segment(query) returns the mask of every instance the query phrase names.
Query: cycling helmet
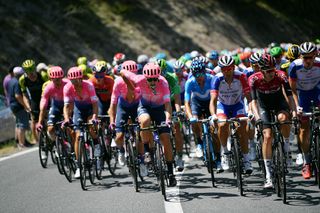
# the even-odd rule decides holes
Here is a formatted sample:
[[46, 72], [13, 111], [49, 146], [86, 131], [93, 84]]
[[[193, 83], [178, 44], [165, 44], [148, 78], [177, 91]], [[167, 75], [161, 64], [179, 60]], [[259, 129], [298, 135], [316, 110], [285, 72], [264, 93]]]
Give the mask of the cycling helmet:
[[59, 66], [52, 66], [54, 67], [50, 67], [48, 70], [49, 77], [52, 79], [62, 78], [64, 77], [64, 73], [61, 67]]
[[124, 61], [126, 57], [125, 54], [121, 53], [116, 53], [113, 58], [113, 61], [120, 63]]
[[234, 64], [234, 60], [231, 56], [225, 55], [221, 57], [218, 62], [218, 66], [222, 68], [222, 67], [226, 67], [231, 65]]
[[271, 48], [270, 53], [271, 56], [274, 57], [278, 57], [282, 55], [283, 51], [281, 47], [278, 46], [276, 47]]
[[146, 55], [139, 55], [137, 58], [137, 63], [142, 64], [148, 63], [149, 57]]
[[203, 56], [199, 56], [198, 58], [197, 56], [197, 60], [198, 60], [203, 63], [206, 64], [210, 63], [209, 62], [208, 58]]
[[271, 69], [275, 67], [276, 61], [274, 57], [269, 54], [263, 54], [258, 62], [258, 64], [261, 70], [267, 70]]
[[251, 55], [251, 52], [244, 52], [240, 54], [239, 57], [241, 61], [243, 61], [249, 59]]
[[22, 65], [23, 68], [26, 73], [30, 73], [35, 71], [36, 69], [35, 62], [33, 60], [29, 59], [27, 60], [25, 60]]
[[286, 55], [289, 60], [294, 60], [298, 58], [299, 58], [300, 54], [300, 50], [298, 45], [294, 44], [289, 47]]
[[107, 68], [107, 62], [102, 60], [103, 61], [98, 61], [93, 68], [93, 72], [99, 73], [106, 72]]
[[68, 79], [72, 80], [75, 79], [81, 79], [83, 78], [83, 74], [82, 70], [78, 67], [71, 67], [68, 71]]
[[192, 60], [191, 54], [190, 53], [186, 53], [182, 56], [184, 57], [186, 61], [191, 60]]
[[191, 58], [194, 58], [200, 56], [199, 52], [195, 50], [193, 50], [190, 54]]
[[188, 60], [187, 62], [186, 60], [185, 66], [187, 69], [191, 69], [192, 61], [193, 60]]
[[179, 60], [178, 60], [174, 63], [173, 68], [176, 70], [180, 70], [184, 68], [185, 66], [183, 62]]
[[205, 63], [199, 60], [197, 59], [199, 58], [194, 58], [191, 63], [191, 67], [190, 68], [193, 75], [195, 75], [197, 73], [204, 73], [206, 72], [205, 67]]
[[165, 53], [161, 52], [160, 52], [158, 53], [157, 53], [155, 57], [157, 61], [158, 60], [162, 59], [166, 60], [167, 59], [167, 55]]
[[167, 67], [167, 63], [165, 59], [159, 59], [158, 61], [157, 59], [157, 64], [158, 64], [161, 70], [165, 70]]
[[159, 65], [157, 63], [151, 62], [152, 63], [147, 63], [143, 68], [143, 74], [147, 79], [150, 78], [159, 78], [161, 71]]
[[258, 52], [257, 52], [253, 54], [252, 54], [249, 59], [249, 60], [251, 64], [255, 64], [258, 63], [258, 62], [260, 59], [262, 55]]
[[317, 50], [315, 49], [317, 49], [315, 44], [311, 42], [305, 42], [301, 44], [300, 47], [300, 51], [302, 55], [311, 53], [315, 51]]
[[48, 70], [48, 66], [44, 63], [39, 63], [36, 67], [36, 71], [39, 72], [43, 71], [41, 70], [47, 71]]
[[18, 76], [19, 76], [25, 73], [24, 72], [24, 71], [22, 67], [14, 67], [13, 69], [13, 73]]
[[92, 73], [92, 70], [86, 65], [82, 64], [78, 66], [82, 71], [83, 73], [83, 75], [88, 75], [86, 74]]
[[128, 60], [122, 63], [122, 69], [135, 73], [139, 72], [138, 71], [137, 65], [135, 61], [131, 60]]
[[271, 42], [273, 43], [270, 43], [269, 47], [271, 48], [275, 47], [279, 47], [280, 46], [279, 43], [275, 42]]
[[211, 60], [218, 60], [219, 56], [219, 54], [216, 50], [212, 50], [212, 51], [206, 53], [206, 57], [210, 59]]
[[81, 65], [82, 64], [87, 65], [87, 58], [84, 56], [82, 56], [78, 58], [77, 61], [77, 65]]
[[234, 55], [232, 57], [234, 61], [234, 64], [238, 66], [241, 62], [240, 58], [238, 54]]

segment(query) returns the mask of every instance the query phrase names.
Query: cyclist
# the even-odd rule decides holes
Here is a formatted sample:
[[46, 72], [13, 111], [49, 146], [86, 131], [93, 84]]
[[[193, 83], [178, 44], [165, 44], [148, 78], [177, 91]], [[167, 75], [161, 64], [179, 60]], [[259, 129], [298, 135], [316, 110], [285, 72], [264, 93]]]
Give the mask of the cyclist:
[[[244, 117], [246, 113], [245, 114], [245, 110], [243, 100], [244, 95], [250, 105], [251, 100], [250, 89], [245, 74], [244, 74], [237, 70], [235, 70], [235, 66], [233, 58], [225, 55], [219, 59], [218, 66], [221, 67], [221, 72], [216, 75], [211, 92], [210, 109], [212, 116], [212, 123], [217, 119], [227, 119], [237, 117]], [[222, 146], [221, 154], [221, 158], [222, 170], [228, 170], [229, 168], [227, 153], [229, 152], [227, 148], [227, 141], [229, 134], [229, 124], [225, 122], [218, 124], [218, 135], [220, 142]], [[238, 129], [239, 132], [241, 151], [242, 149], [244, 169], [247, 174], [251, 174], [253, 170], [249, 159], [248, 152], [248, 135], [246, 131], [246, 125], [247, 121], [242, 121], [241, 125]], [[251, 111], [250, 106], [249, 109]]]
[[[202, 116], [207, 118], [211, 115], [209, 110], [210, 96], [211, 85], [212, 85], [214, 78], [211, 74], [207, 74], [206, 71], [205, 64], [200, 62], [198, 58], [193, 58], [191, 65], [191, 71], [192, 75], [187, 81], [185, 85], [185, 108], [186, 114], [192, 125], [193, 133], [194, 131], [197, 146], [196, 149], [196, 156], [199, 158], [203, 157], [203, 143], [201, 135], [201, 124], [196, 121]], [[221, 166], [219, 163], [219, 167]]]
[[137, 58], [138, 73], [136, 74], [142, 74], [142, 71], [145, 64], [148, 63], [149, 59], [150, 58], [146, 55], [142, 54], [143, 55], [139, 55]]
[[77, 66], [81, 69], [81, 70], [83, 73], [83, 79], [86, 80], [87, 80], [93, 77], [93, 73], [91, 69], [86, 65], [85, 64], [81, 64]]
[[[298, 115], [304, 112], [310, 112], [311, 108], [311, 101], [313, 101], [316, 106], [320, 106], [320, 79], [320, 60], [317, 60], [316, 57], [317, 50], [315, 44], [311, 42], [305, 42], [300, 45], [300, 50], [302, 55], [302, 59], [298, 59], [292, 62], [289, 68], [289, 77], [290, 85], [292, 89], [294, 99], [297, 106]], [[309, 152], [310, 146], [309, 136], [310, 132], [310, 125], [307, 118], [302, 117], [299, 138], [300, 146], [302, 150], [304, 159], [304, 163], [302, 171], [302, 174], [305, 179], [309, 179], [311, 176], [311, 157]]]
[[[39, 132], [42, 128], [45, 117], [49, 117], [47, 122], [48, 126], [47, 129], [49, 137], [53, 142], [55, 139], [55, 131], [53, 125], [54, 124], [62, 119], [64, 102], [63, 101], [63, 90], [64, 86], [68, 83], [68, 79], [63, 79], [64, 73], [61, 67], [57, 66], [54, 66], [49, 68], [48, 72], [50, 80], [44, 87], [41, 99], [40, 106], [39, 120], [36, 126]], [[46, 116], [47, 108], [50, 103], [50, 107], [49, 111], [48, 116]]]
[[298, 45], [294, 44], [290, 46], [289, 47], [287, 51], [286, 56], [286, 57], [289, 61], [281, 65], [281, 67], [280, 67], [282, 71], [286, 72], [287, 76], [289, 74], [288, 71], [290, 64], [295, 60], [299, 58], [300, 58], [300, 49]]
[[22, 66], [25, 71], [25, 74], [20, 77], [19, 80], [19, 85], [23, 94], [23, 99], [27, 108], [31, 108], [31, 129], [33, 138], [37, 143], [38, 139], [38, 135], [36, 129], [36, 124], [38, 120], [40, 108], [39, 108], [41, 97], [42, 91], [42, 87], [43, 85], [48, 79], [47, 73], [43, 72], [40, 73], [36, 72], [36, 68], [34, 60], [32, 60], [28, 59], [23, 62]]
[[116, 53], [113, 58], [113, 60], [112, 64], [115, 68], [118, 64], [119, 65], [124, 62], [125, 58], [126, 60], [126, 55], [123, 53]]
[[[121, 76], [125, 79], [125, 78], [132, 82], [138, 87], [140, 87], [141, 93], [141, 97], [138, 109], [138, 117], [142, 128], [150, 126], [151, 120], [156, 122], [157, 125], [161, 124], [162, 122], [171, 123], [171, 117], [172, 111], [170, 101], [170, 95], [169, 86], [165, 78], [160, 75], [161, 71], [157, 63], [152, 62], [145, 65], [143, 69], [143, 75], [136, 75], [128, 71], [124, 70], [120, 71]], [[165, 158], [167, 163], [169, 178], [169, 186], [176, 186], [176, 181], [175, 177], [173, 173], [173, 157], [172, 146], [171, 146], [169, 133], [170, 131], [169, 127], [159, 129], [160, 136], [160, 140], [164, 147]], [[147, 131], [141, 131], [141, 138], [143, 143], [147, 143], [151, 142], [153, 138], [151, 132]], [[140, 154], [140, 158], [141, 162], [140, 167], [143, 170], [145, 170], [144, 160], [142, 152]]]
[[[160, 65], [159, 66], [164, 68], [163, 70], [161, 67], [161, 74], [167, 81], [169, 85], [171, 104], [171, 105], [173, 109], [177, 114], [181, 113], [181, 106], [180, 91], [180, 87], [178, 78], [176, 74], [175, 73], [167, 72], [166, 66], [167, 67], [165, 59], [161, 59], [156, 62]], [[175, 132], [174, 136], [175, 138], [176, 153], [177, 153], [175, 161], [176, 161], [176, 169], [181, 172], [184, 168], [184, 161], [182, 160], [183, 152], [183, 143], [182, 134], [180, 128], [180, 122], [174, 122], [174, 126]]]
[[95, 89], [96, 94], [98, 98], [98, 114], [101, 115], [106, 115], [108, 110], [110, 106], [111, 95], [112, 93], [114, 82], [113, 78], [107, 75], [106, 76], [107, 66], [105, 61], [98, 61], [94, 67], [93, 68], [93, 76], [90, 77], [89, 82], [91, 82]]
[[[121, 126], [121, 122], [127, 122], [130, 116], [133, 123], [137, 116], [137, 110], [139, 102], [140, 96], [140, 92], [139, 88], [134, 88], [134, 86], [128, 82], [128, 86], [121, 76], [115, 80], [112, 93], [111, 104], [108, 113], [110, 116], [110, 127], [112, 130], [115, 126], [116, 136], [115, 141], [119, 150], [118, 159], [119, 163], [121, 166], [125, 165], [125, 151], [123, 146], [124, 142], [124, 131]], [[122, 63], [122, 68], [127, 71], [131, 72], [135, 74], [137, 73], [137, 65], [135, 61], [129, 60]]]
[[[277, 116], [279, 121], [282, 122], [289, 120], [290, 116], [290, 109], [292, 112], [292, 116], [296, 118], [296, 109], [294, 101], [293, 101], [291, 89], [286, 76], [284, 72], [276, 70], [275, 66], [276, 64], [275, 58], [268, 54], [263, 54], [258, 63], [260, 67], [261, 71], [250, 76], [249, 79], [249, 83], [251, 91], [252, 100], [252, 108], [258, 125], [263, 124], [263, 132], [264, 139], [262, 147], [264, 162], [266, 170], [266, 181], [263, 188], [272, 188], [273, 186], [271, 178], [271, 168], [272, 146], [272, 133], [271, 126], [262, 122], [271, 122], [271, 117], [270, 110], [275, 110]], [[281, 125], [281, 129], [284, 139], [284, 150], [288, 161], [289, 151], [289, 145], [290, 125]], [[285, 98], [285, 94], [289, 100], [289, 105]], [[258, 110], [258, 102], [260, 107]]]
[[217, 66], [218, 66], [219, 54], [216, 50], [212, 50], [212, 51], [206, 53], [206, 57], [209, 59], [208, 68], [212, 70]]
[[275, 58], [276, 62], [276, 65], [275, 66], [277, 70], [280, 70], [282, 64], [284, 64], [288, 61], [284, 58], [283, 57], [283, 50], [280, 46], [276, 46], [276, 47], [271, 48], [270, 53], [271, 56]]
[[174, 72], [176, 75], [178, 79], [180, 87], [180, 94], [181, 104], [185, 103], [184, 102], [184, 96], [185, 88], [185, 84], [188, 78], [188, 75], [186, 71], [185, 65], [179, 60], [177, 60], [174, 65], [173, 68], [174, 68]]
[[[96, 123], [98, 111], [98, 99], [96, 95], [95, 90], [93, 86], [89, 81], [83, 80], [83, 73], [79, 67], [73, 67], [68, 70], [68, 78], [70, 81], [63, 87], [64, 106], [63, 110], [64, 122], [61, 126], [65, 126], [70, 122], [73, 111], [73, 122], [75, 126], [75, 139], [74, 148], [77, 160], [79, 159], [79, 155], [78, 151], [79, 147], [79, 138], [80, 134], [79, 127], [79, 118], [86, 122]], [[95, 151], [94, 155], [99, 157], [100, 153], [97, 153], [96, 149], [99, 144], [97, 137], [92, 128], [90, 128], [90, 133], [93, 139], [95, 146]], [[78, 166], [75, 174], [75, 178], [80, 178], [80, 171]]]

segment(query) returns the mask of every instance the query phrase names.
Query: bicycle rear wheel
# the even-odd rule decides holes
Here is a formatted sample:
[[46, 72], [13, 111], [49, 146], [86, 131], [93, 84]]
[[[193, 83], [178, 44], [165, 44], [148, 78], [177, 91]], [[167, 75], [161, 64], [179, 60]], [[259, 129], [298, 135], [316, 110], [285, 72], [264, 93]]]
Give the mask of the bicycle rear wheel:
[[242, 164], [242, 156], [238, 142], [238, 139], [233, 139], [233, 155], [236, 168], [237, 186], [241, 196], [243, 196], [244, 195], [243, 190], [243, 176], [242, 178], [243, 171]]
[[81, 187], [83, 190], [87, 190], [87, 185], [86, 183], [87, 179], [88, 174], [89, 176], [88, 165], [89, 161], [88, 156], [86, 152], [86, 150], [85, 143], [82, 141], [80, 141], [79, 146], [79, 160], [80, 178]]
[[205, 135], [206, 151], [205, 155], [206, 153], [207, 167], [208, 171], [211, 175], [212, 187], [216, 186], [215, 185], [215, 180], [213, 168], [214, 166], [214, 161], [212, 153], [213, 153], [213, 147], [212, 140], [209, 139], [209, 135]]
[[49, 149], [47, 140], [47, 136], [44, 130], [40, 132], [39, 143], [39, 157], [41, 165], [43, 168], [47, 168], [48, 156]]

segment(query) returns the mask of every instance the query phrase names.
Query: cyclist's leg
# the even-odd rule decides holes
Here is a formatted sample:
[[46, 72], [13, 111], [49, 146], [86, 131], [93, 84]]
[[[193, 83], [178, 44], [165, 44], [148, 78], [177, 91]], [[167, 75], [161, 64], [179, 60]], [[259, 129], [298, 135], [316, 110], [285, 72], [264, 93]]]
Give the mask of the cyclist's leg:
[[[263, 136], [262, 153], [264, 161], [266, 172], [266, 184], [263, 186], [266, 188], [271, 188], [273, 187], [271, 179], [272, 176], [271, 171], [272, 148], [272, 139], [273, 139], [271, 126], [269, 125], [265, 125], [264, 123], [263, 128]], [[262, 122], [271, 122], [271, 117], [270, 112], [265, 109], [261, 108], [260, 109]]]
[[[225, 122], [219, 122], [218, 125], [218, 135], [222, 148], [222, 154], [228, 152], [227, 146], [227, 142], [229, 135], [229, 124]], [[229, 108], [218, 102], [217, 105], [217, 115], [218, 119], [227, 119], [228, 117], [229, 112]]]
[[51, 106], [51, 107], [48, 114], [47, 129], [48, 136], [49, 136], [52, 141], [55, 141], [55, 129], [53, 125], [62, 119], [63, 111], [63, 109], [60, 110], [60, 109], [54, 106]]
[[36, 124], [38, 121], [40, 109], [40, 104], [35, 102], [36, 101], [31, 101], [30, 106], [31, 104], [31, 131], [34, 142], [33, 140], [33, 144], [34, 143], [39, 141], [39, 133], [36, 129]]
[[[192, 116], [196, 118], [199, 118], [201, 115], [201, 111], [202, 107], [200, 101], [195, 98], [192, 98], [191, 105]], [[203, 142], [202, 141], [201, 134], [202, 136], [202, 131], [201, 124], [199, 123], [193, 123], [192, 125], [192, 129], [195, 136], [195, 140], [196, 144], [198, 144], [202, 147]]]

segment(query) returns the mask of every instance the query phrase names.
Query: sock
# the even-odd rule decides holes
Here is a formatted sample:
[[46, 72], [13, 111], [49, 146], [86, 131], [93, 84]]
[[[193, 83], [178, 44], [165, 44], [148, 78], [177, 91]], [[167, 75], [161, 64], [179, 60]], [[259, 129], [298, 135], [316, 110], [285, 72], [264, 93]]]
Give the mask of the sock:
[[311, 162], [311, 155], [309, 153], [305, 153], [303, 154], [304, 158], [305, 164], [310, 164]]
[[266, 172], [266, 179], [270, 179], [271, 177], [271, 160], [269, 159], [264, 159], [264, 161]]
[[248, 162], [249, 161], [249, 157], [248, 154], [243, 154], [243, 156], [244, 162]]
[[172, 176], [173, 172], [173, 163], [171, 162], [167, 162], [168, 172], [169, 176], [171, 174]]
[[284, 152], [286, 153], [290, 152], [290, 142], [289, 138], [284, 138]]

